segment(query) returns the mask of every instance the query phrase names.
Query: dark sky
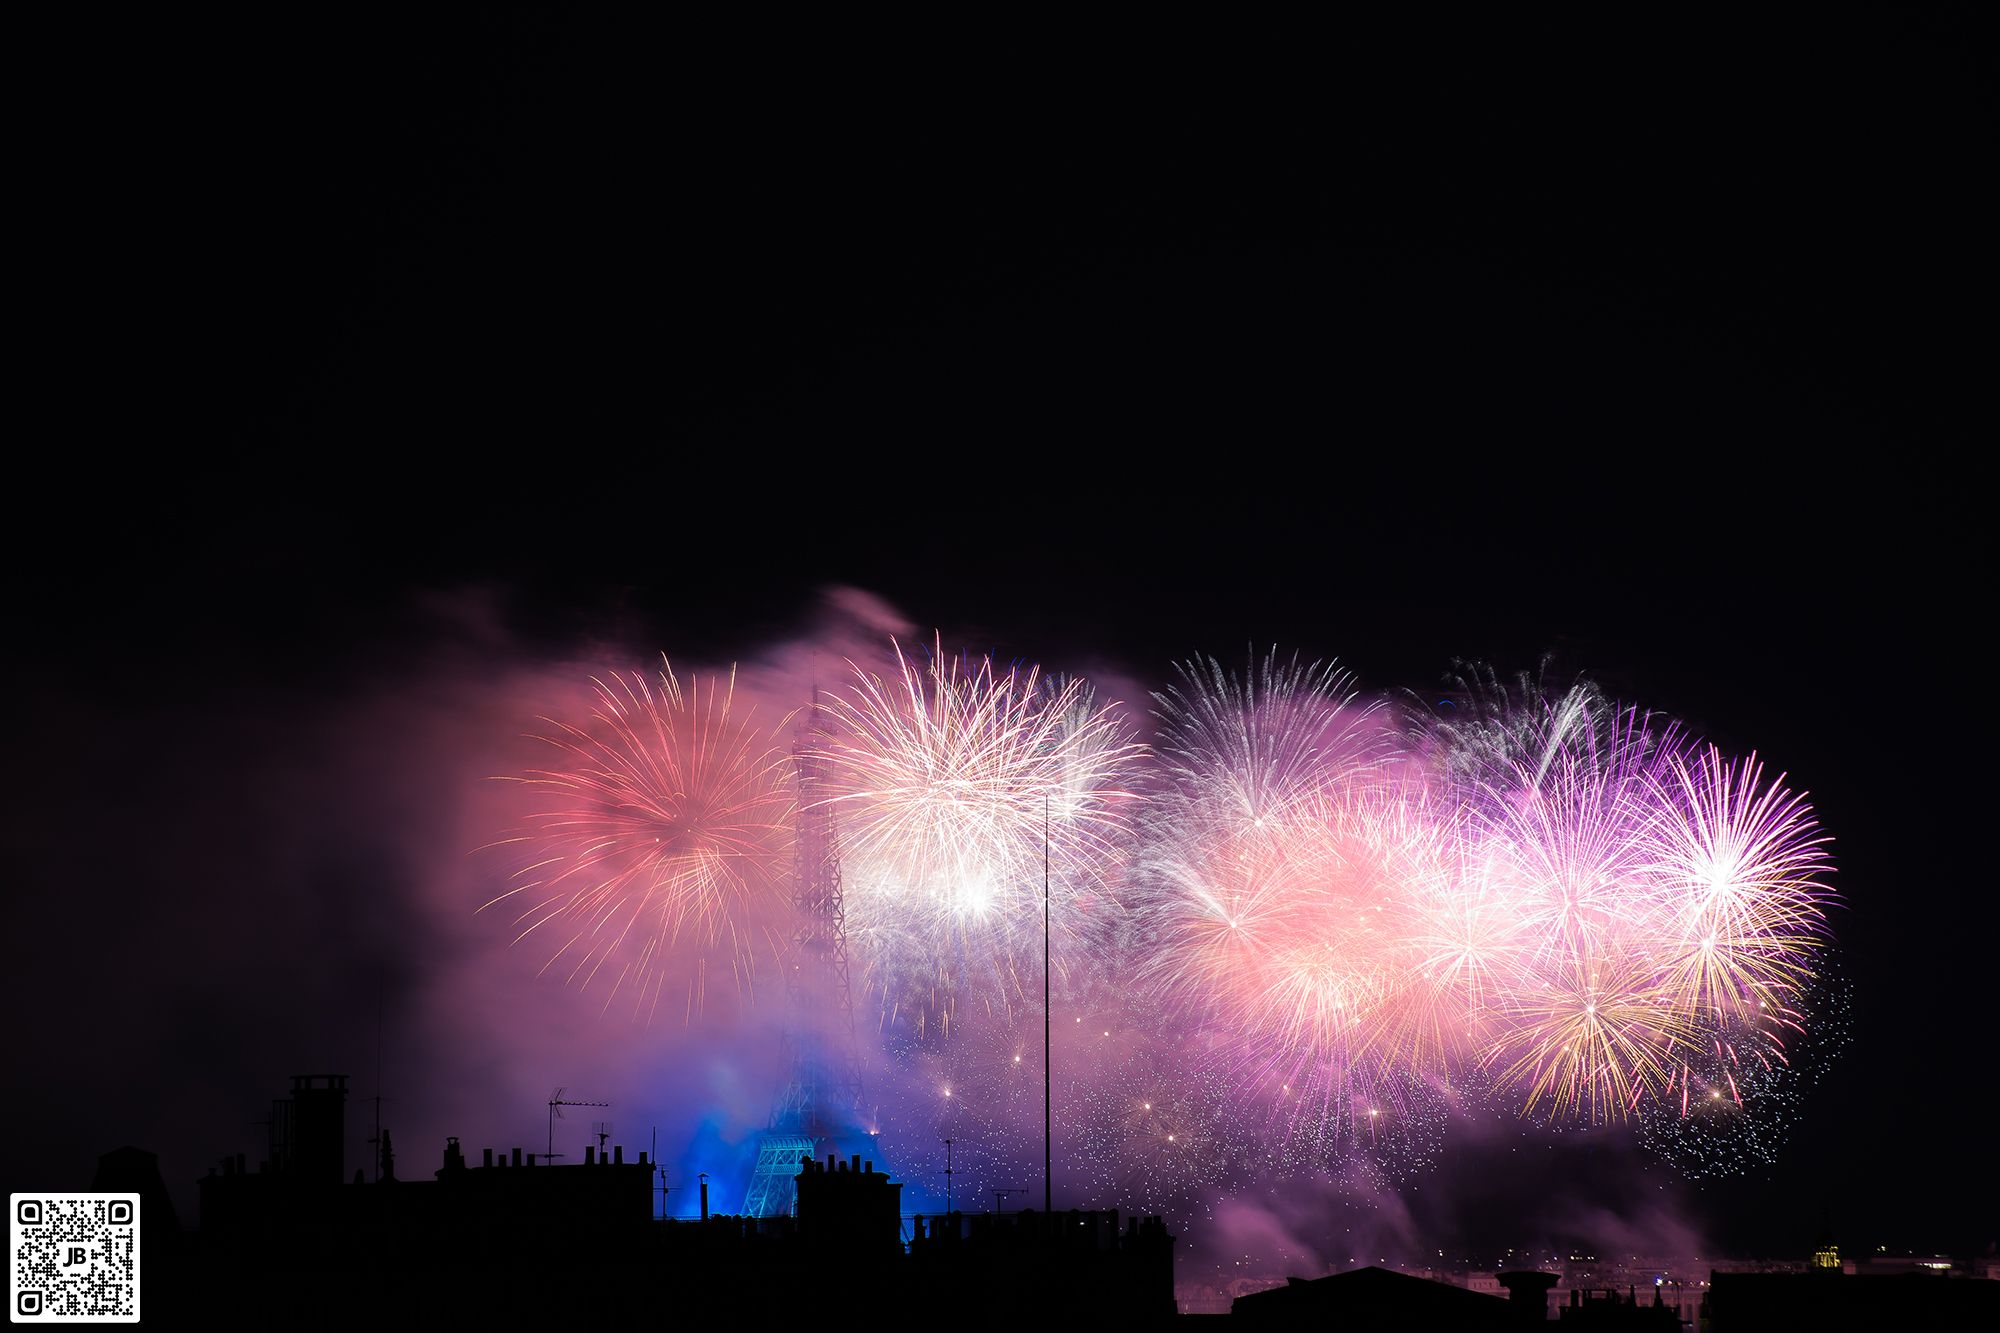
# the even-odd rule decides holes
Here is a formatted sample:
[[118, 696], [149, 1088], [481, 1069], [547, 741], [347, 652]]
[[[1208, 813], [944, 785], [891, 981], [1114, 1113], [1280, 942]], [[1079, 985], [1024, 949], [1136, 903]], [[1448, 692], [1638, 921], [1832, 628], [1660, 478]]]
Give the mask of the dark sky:
[[[1156, 681], [1175, 658], [1272, 642], [1342, 659], [1373, 686], [1428, 685], [1461, 657], [1530, 669], [1545, 655], [1792, 773], [1835, 835], [1856, 1032], [1774, 1169], [1703, 1197], [1741, 1247], [1787, 1250], [1830, 1204], [1851, 1228], [1917, 1247], [1993, 1239], [1993, 923], [1985, 836], [1991, 433], [1990, 73], [1959, 19], [1681, 30], [1508, 27], [1206, 44], [1048, 33], [971, 43], [939, 33], [914, 63], [888, 54], [918, 34], [787, 35], [595, 28], [550, 20], [324, 17], [263, 27], [152, 18], [52, 41], [55, 77], [37, 114], [23, 383], [50, 408], [19, 417], [7, 552], [11, 695], [24, 715], [10, 742], [10, 1187], [79, 1188], [94, 1152], [140, 1137], [183, 1179], [250, 1131], [158, 1117], [153, 1101], [256, 1108], [293, 1059], [202, 940], [278, 957], [311, 938], [354, 987], [420, 988], [422, 958], [377, 956], [364, 941], [401, 924], [342, 915], [329, 886], [375, 873], [369, 840], [270, 807], [315, 750], [286, 738], [344, 728], [389, 677], [469, 664], [490, 643], [526, 660], [603, 644], [726, 661], [798, 627], [828, 585], [856, 585], [972, 646]], [[322, 1027], [371, 1024], [344, 981], [301, 989]], [[477, 631], [439, 631], [433, 608], [469, 597], [486, 609]]]

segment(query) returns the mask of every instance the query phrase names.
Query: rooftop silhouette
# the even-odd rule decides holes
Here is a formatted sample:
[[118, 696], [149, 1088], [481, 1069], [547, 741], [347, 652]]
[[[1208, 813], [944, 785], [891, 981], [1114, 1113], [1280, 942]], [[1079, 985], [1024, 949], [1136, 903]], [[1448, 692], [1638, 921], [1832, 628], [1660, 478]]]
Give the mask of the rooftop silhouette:
[[[580, 1162], [557, 1164], [517, 1147], [469, 1152], [451, 1136], [431, 1171], [399, 1173], [391, 1131], [378, 1132], [376, 1182], [343, 1159], [346, 1077], [301, 1074], [271, 1112], [268, 1152], [252, 1169], [243, 1153], [224, 1158], [199, 1181], [199, 1227], [182, 1230], [153, 1153], [128, 1145], [103, 1154], [90, 1188], [139, 1193], [144, 1211], [148, 1316], [320, 1326], [366, 1321], [392, 1305], [401, 1319], [602, 1324], [688, 1318], [849, 1322], [937, 1311], [953, 1326], [1001, 1328], [1036, 1319], [1132, 1328], [1175, 1318], [1174, 1238], [1158, 1217], [1123, 1216], [1117, 1209], [904, 1215], [901, 1184], [862, 1155], [799, 1158], [791, 1182], [796, 1212], [777, 1216], [710, 1215], [706, 1178], [697, 1219], [655, 1218], [656, 1162], [607, 1142], [584, 1147]], [[1803, 1259], [1758, 1264], [1765, 1271], [1712, 1270], [1706, 1282], [1660, 1276], [1647, 1294], [1626, 1269], [1573, 1253], [1561, 1273], [1522, 1269], [1436, 1280], [1371, 1266], [1236, 1296], [1228, 1314], [1247, 1322], [1367, 1329], [1508, 1329], [1554, 1323], [1582, 1329], [1667, 1332], [1697, 1319], [1710, 1333], [1789, 1326], [1800, 1330], [2000, 1328], [2000, 1262], [1876, 1258], [1841, 1261], [1829, 1228]]]
[[[1173, 1239], [1158, 1218], [1123, 1217], [1115, 1210], [904, 1217], [900, 1184], [859, 1155], [797, 1161], [793, 1216], [709, 1215], [705, 1180], [699, 1219], [654, 1218], [655, 1165], [644, 1150], [629, 1162], [622, 1145], [585, 1146], [581, 1162], [557, 1164], [517, 1147], [468, 1153], [456, 1137], [447, 1139], [435, 1170], [398, 1174], [390, 1130], [380, 1132], [377, 1182], [342, 1159], [345, 1077], [302, 1074], [272, 1111], [270, 1152], [253, 1168], [242, 1153], [224, 1159], [199, 1181], [200, 1226], [186, 1246], [186, 1288], [149, 1295], [151, 1313], [251, 1320], [283, 1310], [309, 1324], [368, 1318], [392, 1297], [399, 1314], [421, 1319], [657, 1320], [667, 1315], [769, 1319], [822, 1317], [830, 1310], [952, 1309], [955, 1324], [996, 1327], [1056, 1315], [1127, 1325], [1174, 1317]], [[112, 1155], [130, 1178], [151, 1164], [150, 1155], [127, 1149]]]

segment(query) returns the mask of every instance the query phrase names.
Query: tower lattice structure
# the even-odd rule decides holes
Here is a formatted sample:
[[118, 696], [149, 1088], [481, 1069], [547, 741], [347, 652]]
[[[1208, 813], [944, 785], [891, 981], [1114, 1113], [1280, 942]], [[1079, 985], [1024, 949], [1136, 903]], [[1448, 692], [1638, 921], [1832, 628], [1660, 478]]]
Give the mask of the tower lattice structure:
[[796, 921], [787, 976], [787, 1080], [762, 1137], [744, 1212], [750, 1216], [789, 1215], [795, 1203], [795, 1179], [802, 1156], [821, 1156], [820, 1146], [854, 1124], [862, 1102], [862, 1086], [855, 1046], [842, 882], [835, 818], [828, 797], [821, 713], [816, 700], [793, 745], [798, 782], [794, 900]]

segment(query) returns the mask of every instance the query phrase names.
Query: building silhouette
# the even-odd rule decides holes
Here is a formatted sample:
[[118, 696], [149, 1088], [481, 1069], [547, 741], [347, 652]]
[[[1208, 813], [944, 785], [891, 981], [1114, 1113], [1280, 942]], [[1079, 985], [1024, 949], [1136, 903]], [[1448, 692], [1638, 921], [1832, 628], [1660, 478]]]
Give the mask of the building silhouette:
[[1511, 1294], [1503, 1298], [1378, 1267], [1370, 1266], [1315, 1279], [1289, 1278], [1285, 1286], [1235, 1298], [1231, 1317], [1250, 1323], [1325, 1327], [1367, 1333], [1377, 1330], [1505, 1330], [1546, 1321], [1546, 1292], [1558, 1281], [1554, 1274], [1518, 1272], [1499, 1275]]
[[1856, 1274], [1816, 1269], [1805, 1273], [1715, 1272], [1704, 1306], [1703, 1325], [1714, 1333], [1737, 1333], [1741, 1330], [1789, 1329], [1804, 1333], [1875, 1333], [1880, 1330], [1933, 1330], [1951, 1333], [2000, 1329], [2000, 1283], [1938, 1273]]
[[[128, 1145], [102, 1155], [91, 1188], [140, 1194], [145, 1228], [145, 1297], [148, 1319], [330, 1328], [377, 1320], [587, 1326], [709, 1320], [753, 1327], [936, 1319], [959, 1328], [1013, 1328], [1031, 1322], [1126, 1329], [1174, 1320], [1174, 1239], [1159, 1219], [1105, 1210], [904, 1216], [901, 1185], [859, 1155], [796, 1158], [791, 1185], [797, 1212], [784, 1216], [709, 1215], [705, 1186], [698, 1220], [654, 1217], [655, 1163], [618, 1145], [586, 1146], [581, 1163], [557, 1165], [520, 1148], [467, 1150], [448, 1137], [432, 1170], [399, 1173], [390, 1131], [378, 1134], [378, 1181], [370, 1184], [342, 1158], [347, 1078], [339, 1075], [299, 1075], [272, 1111], [268, 1152], [252, 1170], [242, 1153], [222, 1159], [199, 1183], [199, 1228], [182, 1232], [152, 1153]], [[1444, 1283], [1374, 1266], [1236, 1296], [1229, 1313], [1246, 1322], [1369, 1329], [1509, 1329], [1555, 1323], [1577, 1329], [1662, 1333], [1694, 1323], [1701, 1330], [2000, 1329], [1999, 1255], [1963, 1264], [1933, 1256], [1875, 1256], [1828, 1266], [1820, 1256], [1839, 1253], [1829, 1234], [1804, 1259], [1711, 1269], [1699, 1311], [1669, 1303], [1665, 1263], [1600, 1264], [1593, 1253], [1550, 1262], [1563, 1273], [1521, 1268]], [[1636, 1269], [1663, 1271], [1650, 1282], [1617, 1283]]]
[[1558, 1308], [1558, 1321], [1566, 1329], [1627, 1331], [1637, 1333], [1652, 1330], [1656, 1333], [1677, 1333], [1682, 1323], [1678, 1310], [1666, 1302], [1662, 1289], [1655, 1285], [1648, 1299], [1641, 1299], [1635, 1287], [1629, 1286], [1623, 1294], [1612, 1288], [1586, 1289], [1573, 1287], [1568, 1294], [1569, 1300]]
[[1810, 1262], [1811, 1268], [1817, 1272], [1840, 1272], [1842, 1265], [1838, 1243], [1833, 1233], [1829, 1214], [1814, 1247]]
[[1115, 1210], [903, 1218], [900, 1185], [860, 1157], [800, 1158], [794, 1165], [795, 1216], [708, 1216], [686, 1221], [653, 1217], [655, 1164], [642, 1151], [629, 1163], [621, 1146], [585, 1147], [582, 1163], [556, 1165], [520, 1149], [480, 1148], [476, 1159], [451, 1137], [427, 1176], [398, 1176], [387, 1130], [382, 1135], [380, 1181], [346, 1180], [340, 1151], [347, 1080], [339, 1075], [300, 1075], [272, 1115], [271, 1152], [252, 1169], [242, 1154], [224, 1159], [199, 1182], [200, 1220], [173, 1303], [148, 1290], [148, 1317], [326, 1326], [396, 1315], [397, 1322], [468, 1319], [584, 1325], [711, 1319], [751, 1323], [887, 1319], [918, 1310], [949, 1310], [954, 1325], [981, 1329], [1055, 1318], [1129, 1327], [1174, 1318], [1173, 1239], [1157, 1218], [1122, 1218]]

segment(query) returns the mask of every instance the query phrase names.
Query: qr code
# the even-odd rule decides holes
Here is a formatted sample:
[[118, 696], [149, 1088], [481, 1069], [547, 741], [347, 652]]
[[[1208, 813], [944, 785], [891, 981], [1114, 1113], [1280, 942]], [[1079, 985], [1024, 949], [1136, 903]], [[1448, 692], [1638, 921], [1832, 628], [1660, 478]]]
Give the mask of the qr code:
[[10, 1315], [13, 1322], [137, 1322], [139, 1318], [139, 1197], [135, 1194], [98, 1193], [18, 1194], [10, 1195]]

